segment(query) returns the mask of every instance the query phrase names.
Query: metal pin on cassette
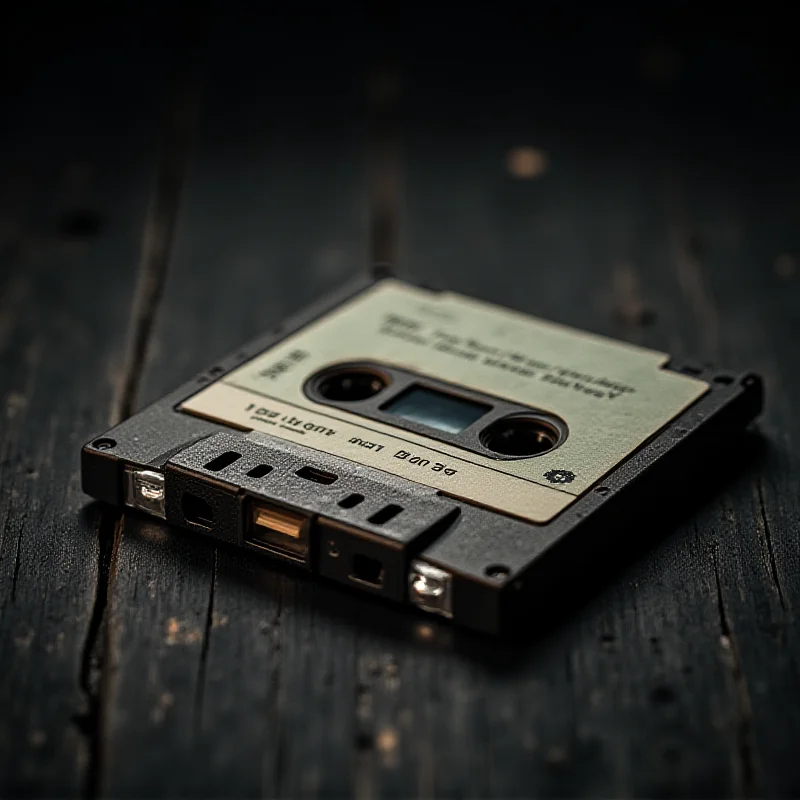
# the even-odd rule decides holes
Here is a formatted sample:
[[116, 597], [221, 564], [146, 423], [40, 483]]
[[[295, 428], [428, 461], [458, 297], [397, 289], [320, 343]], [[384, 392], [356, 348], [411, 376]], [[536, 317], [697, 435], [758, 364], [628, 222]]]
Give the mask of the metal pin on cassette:
[[125, 471], [125, 504], [129, 506], [149, 513], [165, 520], [165, 479], [163, 473], [147, 469], [139, 469], [129, 466]]
[[423, 610], [439, 614], [448, 618], [452, 618], [452, 574], [419, 560], [414, 560], [411, 565], [409, 576], [409, 594], [411, 602]]

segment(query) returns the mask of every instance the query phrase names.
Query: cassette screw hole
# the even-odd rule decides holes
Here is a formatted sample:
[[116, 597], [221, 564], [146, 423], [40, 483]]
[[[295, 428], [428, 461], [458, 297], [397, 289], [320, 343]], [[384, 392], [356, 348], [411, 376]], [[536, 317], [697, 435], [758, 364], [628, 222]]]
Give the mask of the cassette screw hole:
[[595, 492], [600, 495], [604, 496], [608, 494], [609, 494], [610, 490], [608, 487], [603, 486], [596, 488]]
[[511, 571], [507, 566], [501, 565], [490, 565], [485, 570], [485, 575], [490, 578], [496, 580], [502, 580], [508, 577]]
[[110, 438], [101, 438], [94, 441], [93, 444], [94, 447], [99, 450], [106, 450], [114, 448], [117, 444], [116, 441]]
[[339, 558], [340, 552], [335, 542], [333, 541], [328, 541], [328, 555], [332, 558]]

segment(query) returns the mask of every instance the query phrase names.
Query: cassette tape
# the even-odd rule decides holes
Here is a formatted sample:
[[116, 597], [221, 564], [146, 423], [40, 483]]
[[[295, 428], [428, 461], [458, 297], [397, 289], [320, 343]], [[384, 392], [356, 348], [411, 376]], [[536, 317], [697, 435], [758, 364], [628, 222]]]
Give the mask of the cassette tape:
[[664, 487], [677, 483], [685, 465], [702, 458], [756, 416], [763, 401], [759, 377], [679, 364], [667, 355], [548, 322], [445, 291], [434, 291], [389, 277], [359, 281], [215, 365], [169, 395], [85, 445], [81, 453], [83, 490], [101, 501], [145, 512], [189, 531], [292, 564], [317, 576], [490, 633], [503, 633], [547, 602], [552, 586], [576, 582], [598, 554], [608, 550], [649, 503], [651, 516]]

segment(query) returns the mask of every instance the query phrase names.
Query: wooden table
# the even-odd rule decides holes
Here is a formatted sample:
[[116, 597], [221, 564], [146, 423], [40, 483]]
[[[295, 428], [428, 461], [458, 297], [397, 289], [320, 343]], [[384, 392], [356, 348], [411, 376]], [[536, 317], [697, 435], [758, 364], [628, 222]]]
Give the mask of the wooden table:
[[[8, 59], [0, 156], [0, 536], [0, 795], [171, 796], [797, 796], [800, 792], [799, 504], [800, 162], [788, 55], [754, 23], [688, 33], [688, 19], [555, 21], [541, 29], [534, 17], [413, 19], [284, 21], [227, 8], [201, 21], [180, 12], [124, 10], [90, 21], [64, 9], [56, 19], [22, 11], [3, 31]], [[760, 452], [686, 519], [528, 646], [513, 651], [244, 557], [138, 516], [90, 504], [79, 488], [78, 455], [81, 444], [375, 261], [392, 260], [398, 271], [544, 317], [674, 353], [761, 372], [768, 391]]]

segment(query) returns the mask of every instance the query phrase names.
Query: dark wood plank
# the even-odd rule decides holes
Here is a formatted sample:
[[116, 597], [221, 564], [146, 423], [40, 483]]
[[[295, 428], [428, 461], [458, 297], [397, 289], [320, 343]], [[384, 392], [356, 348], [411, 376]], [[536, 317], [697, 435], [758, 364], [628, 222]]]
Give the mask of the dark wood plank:
[[[493, 687], [478, 723], [454, 727], [447, 749], [483, 758], [487, 742], [503, 742], [499, 769], [478, 786], [486, 794], [753, 795], [791, 796], [797, 789], [796, 766], [788, 753], [794, 724], [785, 720], [784, 709], [797, 705], [797, 657], [790, 594], [796, 593], [796, 553], [785, 540], [797, 511], [788, 486], [795, 480], [793, 394], [790, 344], [797, 299], [791, 273], [798, 242], [792, 226], [798, 203], [790, 190], [798, 175], [788, 130], [766, 133], [746, 124], [738, 126], [747, 150], [724, 139], [727, 87], [722, 89], [716, 115], [693, 107], [693, 95], [718, 68], [701, 66], [666, 93], [626, 86], [600, 58], [593, 35], [558, 39], [558, 55], [542, 41], [527, 41], [525, 57], [515, 56], [513, 35], [504, 36], [508, 54], [492, 70], [463, 68], [467, 59], [454, 59], [456, 68], [418, 52], [409, 80], [406, 240], [400, 245], [404, 268], [430, 280], [543, 316], [666, 350], [763, 372], [772, 396], [762, 426], [770, 442], [767, 456], [745, 473], [563, 625], [556, 638], [538, 646], [536, 659], [519, 663], [528, 680]], [[554, 78], [548, 60], [583, 48], [583, 68], [597, 55], [596, 69], [583, 77], [596, 95], [590, 102], [568, 78]], [[512, 176], [536, 165], [537, 152], [517, 154], [517, 167], [509, 172], [509, 156], [516, 147], [533, 147], [547, 155], [548, 170], [526, 181]], [[470, 684], [451, 672], [439, 689], [452, 709], [455, 695], [468, 697]], [[464, 765], [437, 773], [436, 793], [456, 792]], [[624, 106], [645, 96], [648, 109], [630, 118]], [[506, 689], [513, 691], [512, 711], [500, 714]], [[790, 124], [777, 99], [766, 110]], [[722, 68], [741, 66], [721, 47]], [[454, 86], [471, 88], [463, 101], [454, 100]], [[750, 197], [767, 199], [764, 211]], [[540, 686], [558, 687], [543, 697]]]
[[[789, 793], [794, 780], [779, 735], [765, 735], [776, 708], [754, 706], [754, 689], [771, 649], [740, 600], [744, 587], [775, 601], [763, 558], [731, 547], [756, 518], [738, 498], [755, 480], [752, 470], [566, 620], [526, 651], [492, 660], [474, 640], [353, 599], [340, 614], [338, 592], [138, 521], [128, 519], [114, 593], [114, 639], [120, 658], [109, 716], [106, 774], [109, 793], [195, 792], [390, 795], [710, 795]], [[725, 174], [706, 168], [710, 145], [671, 138], [687, 111], [669, 99], [633, 119], [617, 106], [615, 119], [596, 119], [586, 98], [568, 112], [548, 101], [552, 86], [533, 91], [511, 63], [505, 72], [440, 74], [429, 62], [406, 70], [405, 224], [398, 254], [402, 267], [420, 277], [537, 314], [675, 352], [721, 357], [737, 366], [768, 363], [770, 343], [750, 352], [739, 349], [740, 317], [744, 296], [733, 293], [723, 304], [714, 299], [730, 282], [700, 260], [682, 175], [699, 175], [722, 238], [731, 225], [730, 211], [718, 196], [730, 190]], [[153, 397], [325, 287], [311, 271], [304, 296], [282, 270], [263, 276], [274, 290], [258, 309], [239, 298], [262, 277], [238, 253], [275, 253], [276, 265], [293, 256], [298, 206], [273, 210], [276, 229], [242, 220], [246, 212], [269, 207], [299, 185], [298, 201], [317, 223], [351, 230], [351, 252], [363, 246], [364, 230], [329, 213], [330, 196], [358, 185], [351, 172], [330, 182], [324, 170], [307, 179], [299, 172], [285, 138], [224, 159], [226, 128], [207, 127], [187, 194], [182, 232], [159, 320], [144, 397]], [[378, 201], [386, 220], [372, 231], [381, 258], [393, 250], [392, 210], [401, 206], [391, 143], [383, 142]], [[546, 153], [549, 168], [535, 181], [510, 176], [507, 159], [516, 146], [532, 146]], [[764, 673], [785, 694], [794, 661], [789, 654]], [[755, 650], [750, 672], [736, 633], [741, 627]], [[313, 263], [314, 249], [304, 245], [293, 264]], [[270, 130], [297, 131], [279, 114]], [[463, 101], [453, 101], [453, 86], [473, 87]], [[741, 249], [736, 281], [749, 279]], [[781, 551], [774, 560], [788, 571], [792, 554]], [[229, 73], [217, 66], [219, 85], [231, 86]], [[212, 93], [206, 118], [220, 116]], [[661, 114], [670, 114], [670, 130], [660, 132]], [[307, 190], [323, 203], [305, 208]], [[526, 101], [539, 110], [534, 123], [525, 110]], [[271, 189], [260, 200], [260, 174]], [[223, 213], [221, 229], [204, 224]], [[785, 464], [774, 480], [790, 480]], [[225, 260], [225, 280], [213, 268]], [[142, 713], [129, 711], [142, 698]]]
[[[413, 23], [392, 19], [367, 48], [359, 28], [312, 43], [307, 26], [233, 8], [213, 18], [202, 59], [202, 107], [185, 190], [182, 177], [195, 105], [194, 85], [171, 94], [173, 67], [188, 65], [171, 19], [125, 11], [107, 44], [62, 15], [44, 39], [33, 15], [2, 31], [17, 72], [6, 73], [0, 216], [0, 386], [2, 390], [0, 609], [1, 794], [145, 796], [612, 796], [796, 796], [800, 788], [796, 758], [798, 555], [796, 545], [798, 446], [796, 357], [798, 272], [796, 120], [787, 109], [784, 83], [750, 51], [708, 29], [670, 49], [662, 43], [686, 28], [680, 12], [656, 14], [649, 29], [626, 17], [581, 27], [571, 18], [505, 21], [491, 11]], [[369, 241], [375, 258], [396, 260], [403, 273], [553, 319], [673, 352], [758, 370], [768, 379], [763, 453], [669, 534], [523, 649], [508, 649], [259, 562], [136, 516], [86, 506], [77, 477], [77, 451], [84, 437], [161, 394], [366, 266]], [[373, 152], [364, 141], [365, 50], [400, 53], [396, 69], [372, 73]]]
[[799, 388], [793, 366], [797, 355], [790, 344], [798, 326], [797, 310], [800, 292], [793, 266], [800, 246], [796, 223], [798, 203], [796, 186], [800, 163], [790, 142], [780, 137], [754, 150], [747, 164], [725, 179], [725, 192], [720, 191], [720, 178], [726, 164], [715, 158], [707, 169], [695, 169], [683, 179], [686, 225], [696, 241], [694, 258], [704, 280], [703, 292], [719, 324], [719, 352], [735, 363], [752, 364], [764, 375], [767, 385], [767, 407], [761, 423], [766, 449], [760, 464], [727, 492], [721, 502], [699, 521], [712, 532], [715, 573], [723, 629], [721, 642], [736, 685], [741, 710], [739, 738], [744, 767], [752, 771], [754, 790], [774, 797], [795, 795], [800, 777], [791, 742], [798, 736], [797, 719], [787, 711], [799, 702], [796, 676], [800, 670], [800, 642], [797, 637], [798, 553], [794, 538], [799, 509], [796, 490], [798, 427], [795, 410]]
[[[260, 569], [252, 560], [132, 516], [125, 518], [111, 602], [110, 632], [116, 658], [106, 718], [103, 791], [111, 796], [348, 794], [354, 735], [348, 735], [355, 685], [353, 629], [326, 625], [315, 585], [299, 576]], [[368, 220], [364, 118], [366, 95], [363, 73], [347, 53], [333, 53], [323, 75], [294, 44], [305, 28], [301, 24], [267, 53], [262, 46], [263, 18], [250, 29], [235, 18], [218, 19], [207, 50], [199, 134], [183, 199], [177, 237], [150, 348], [140, 402], [151, 400], [367, 266]]]
[[154, 175], [165, 79], [156, 51], [144, 57], [123, 34], [113, 42], [97, 42], [67, 19], [54, 38], [30, 16], [22, 13], [3, 29], [9, 63], [4, 86], [4, 123], [2, 133], [0, 231], [0, 395], [3, 403], [0, 465], [2, 544], [0, 559], [0, 656], [4, 676], [0, 690], [0, 795], [77, 796], [92, 789], [99, 742], [97, 726], [102, 703], [103, 615], [116, 514], [88, 505], [79, 485], [78, 456], [81, 443], [124, 413], [132, 342], [131, 306], [136, 287], [143, 225]]
[[[687, 550], [695, 550], [690, 530], [681, 530], [623, 575], [519, 663], [519, 673], [493, 683], [489, 692], [474, 690], [474, 677], [446, 671], [437, 685], [443, 709], [461, 705], [463, 714], [479, 716], [480, 724], [441, 726], [453, 752], [482, 756], [488, 745], [501, 768], [481, 773], [480, 793], [495, 795], [639, 795], [730, 794], [736, 792], [734, 727], [718, 729], [719, 710], [735, 710], [735, 693], [719, 654], [719, 621], [710, 560], [697, 553], [699, 563], [691, 578], [686, 575]], [[675, 332], [663, 321], [682, 314], [682, 300], [669, 259], [669, 232], [662, 193], [664, 177], [656, 157], [616, 153], [613, 144], [594, 139], [591, 157], [539, 118], [535, 127], [511, 105], [498, 128], [462, 138], [451, 152], [442, 145], [456, 132], [446, 127], [430, 142], [425, 125], [411, 131], [408, 146], [408, 270], [422, 266], [427, 279], [551, 319], [667, 349]], [[531, 145], [547, 154], [549, 170], [536, 180], [515, 179], [506, 168], [510, 149]], [[437, 763], [433, 794], [456, 794], [464, 770]], [[659, 266], [669, 270], [666, 280], [650, 277]], [[644, 329], [639, 323], [654, 313], [658, 322]], [[688, 629], [696, 635], [690, 642], [681, 639]], [[439, 226], [428, 223], [435, 213]]]

